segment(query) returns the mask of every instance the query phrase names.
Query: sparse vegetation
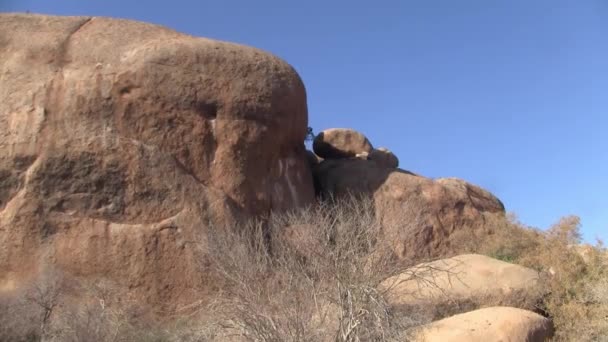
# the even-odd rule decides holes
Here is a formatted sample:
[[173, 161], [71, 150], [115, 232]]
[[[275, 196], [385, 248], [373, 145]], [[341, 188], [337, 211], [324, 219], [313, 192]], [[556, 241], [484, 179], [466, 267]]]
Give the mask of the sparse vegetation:
[[[378, 284], [388, 277], [404, 270], [407, 265], [397, 259], [381, 237], [383, 232], [375, 217], [371, 200], [350, 198], [338, 201], [327, 201], [316, 207], [293, 213], [271, 216], [245, 227], [241, 226], [222, 230], [209, 230], [207, 250], [219, 291], [213, 300], [191, 320], [182, 325], [160, 329], [144, 328], [128, 314], [128, 305], [109, 301], [111, 288], [80, 284], [86, 294], [75, 304], [61, 292], [35, 291], [40, 294], [33, 302], [28, 296], [22, 298], [29, 312], [44, 313], [40, 327], [32, 327], [32, 341], [185, 341], [394, 341], [407, 339], [408, 328], [427, 322], [428, 318], [420, 312], [400, 312], [389, 306], [377, 288]], [[21, 341], [24, 334], [13, 330], [3, 336], [20, 336], [2, 340]], [[47, 280], [41, 278], [33, 287], [39, 289]], [[12, 307], [4, 312], [15, 312], [16, 307]]]
[[102, 342], [187, 341], [180, 333], [187, 334], [190, 330], [174, 331], [151, 327], [138, 320], [136, 312], [139, 307], [134, 303], [116, 302], [116, 293], [109, 282], [99, 281], [93, 284], [67, 277], [55, 269], [47, 269], [40, 278], [33, 281], [29, 287], [9, 296], [0, 297], [0, 342], [36, 342], [41, 341], [64, 342], [98, 341]]
[[[338, 201], [328, 200], [317, 206], [296, 212], [271, 216], [246, 226], [209, 230], [205, 252], [209, 257], [212, 276], [218, 281], [217, 292], [202, 310], [189, 318], [176, 323], [151, 326], [138, 318], [137, 304], [119, 296], [110, 282], [91, 284], [69, 279], [56, 270], [47, 271], [28, 288], [13, 296], [0, 298], [0, 341], [345, 341], [407, 341], [412, 328], [438, 318], [437, 313], [452, 314], [498, 304], [515, 306], [528, 301], [509, 298], [487, 298], [444, 308], [435, 302], [423, 307], [390, 307], [377, 285], [390, 276], [401, 273], [419, 260], [397, 260], [376, 218], [371, 200], [350, 198]], [[462, 239], [463, 250], [483, 254], [539, 270], [545, 293], [542, 301], [536, 304], [536, 311], [552, 318], [556, 328], [556, 341], [600, 341], [608, 335], [608, 254], [601, 243], [583, 248], [580, 244], [579, 223], [577, 217], [566, 217], [545, 232], [526, 227], [510, 217], [492, 222], [492, 233], [484, 239]], [[67, 293], [78, 293], [78, 300]]]
[[406, 339], [407, 328], [424, 322], [424, 318], [414, 313], [397, 312], [387, 304], [377, 287], [382, 280], [404, 269], [404, 265], [396, 260], [390, 249], [381, 240], [382, 231], [375, 218], [372, 201], [351, 199], [326, 202], [320, 206], [288, 215], [273, 216], [249, 229], [241, 230], [234, 229], [224, 234], [214, 236], [212, 254], [217, 271], [225, 282], [222, 293], [211, 306], [221, 316], [215, 326], [249, 341], [389, 341]]

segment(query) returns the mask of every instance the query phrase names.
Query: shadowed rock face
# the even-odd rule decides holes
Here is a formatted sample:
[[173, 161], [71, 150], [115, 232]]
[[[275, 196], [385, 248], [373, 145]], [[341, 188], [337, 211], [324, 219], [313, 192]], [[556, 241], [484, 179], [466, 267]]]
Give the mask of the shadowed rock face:
[[460, 252], [456, 239], [464, 236], [470, 239], [476, 239], [489, 233], [488, 221], [504, 215], [504, 206], [497, 198], [487, 191], [459, 179], [451, 178], [432, 180], [401, 169], [387, 168], [371, 160], [353, 159], [327, 159], [312, 167], [317, 191], [323, 195], [338, 197], [351, 194], [371, 196], [374, 201], [376, 214], [382, 223], [386, 238], [397, 255], [404, 259], [423, 259], [454, 255]]
[[46, 263], [75, 275], [108, 277], [150, 298], [151, 302], [179, 304], [205, 283], [192, 242], [205, 240], [197, 234], [207, 231], [211, 222], [222, 223], [305, 205], [313, 200], [314, 192], [303, 143], [307, 130], [306, 91], [297, 73], [287, 64], [273, 56], [253, 48], [188, 36], [157, 26], [130, 21], [101, 18], [0, 14], [0, 284], [17, 284], [37, 274]]

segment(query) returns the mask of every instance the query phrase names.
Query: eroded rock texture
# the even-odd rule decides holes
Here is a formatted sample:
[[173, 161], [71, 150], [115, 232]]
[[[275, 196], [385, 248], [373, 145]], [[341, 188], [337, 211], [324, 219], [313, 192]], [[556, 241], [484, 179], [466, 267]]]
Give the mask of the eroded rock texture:
[[184, 35], [161, 27], [137, 22], [103, 18], [0, 14], [0, 289], [8, 289], [36, 276], [48, 264], [76, 276], [109, 277], [155, 302], [176, 305], [192, 298], [192, 293], [206, 284], [197, 250], [204, 241], [203, 231], [224, 223], [308, 204], [315, 195], [303, 143], [307, 130], [306, 92], [298, 75], [288, 64], [269, 54], [253, 48]]
[[417, 175], [405, 170], [385, 167], [371, 160], [353, 158], [349, 159], [326, 159], [312, 167], [317, 190], [322, 196], [339, 197], [353, 195], [363, 195], [373, 198], [376, 215], [381, 222], [389, 245], [401, 259], [416, 260], [456, 255], [462, 250], [461, 239], [478, 239], [485, 236], [491, 231], [489, 223], [504, 215], [504, 206], [497, 198], [487, 191], [459, 179], [447, 178], [434, 180]]

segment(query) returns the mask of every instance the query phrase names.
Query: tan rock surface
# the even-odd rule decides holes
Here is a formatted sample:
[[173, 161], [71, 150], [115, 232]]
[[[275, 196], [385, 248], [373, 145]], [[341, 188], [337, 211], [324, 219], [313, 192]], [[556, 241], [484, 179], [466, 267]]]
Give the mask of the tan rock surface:
[[313, 142], [313, 149], [315, 154], [324, 159], [338, 159], [355, 157], [358, 155], [371, 152], [373, 148], [370, 142], [363, 134], [352, 129], [342, 128], [333, 128], [331, 129], [327, 129], [319, 133], [315, 138]]
[[424, 326], [416, 336], [415, 341], [426, 342], [531, 342], [544, 342], [553, 336], [553, 327], [550, 320], [530, 311], [508, 307], [491, 307], [453, 316]]
[[44, 262], [58, 266], [71, 275], [111, 278], [142, 294], [152, 302], [179, 304], [180, 300], [188, 301], [194, 289], [206, 283], [195, 252], [208, 229], [219, 229], [209, 222], [221, 223], [308, 204], [314, 199], [313, 185], [303, 143], [307, 130], [306, 92], [298, 75], [288, 64], [269, 54], [253, 48], [184, 35], [162, 27], [131, 21], [103, 18], [0, 14], [0, 288], [35, 277]]
[[494, 298], [508, 296], [512, 294], [539, 294], [538, 284], [539, 278], [538, 272], [528, 268], [494, 259], [483, 255], [473, 254], [467, 254], [454, 257], [421, 264], [407, 270], [403, 273], [385, 280], [379, 287], [386, 292], [386, 299], [393, 305], [418, 305], [428, 303], [474, 300], [474, 299], [490, 297]]

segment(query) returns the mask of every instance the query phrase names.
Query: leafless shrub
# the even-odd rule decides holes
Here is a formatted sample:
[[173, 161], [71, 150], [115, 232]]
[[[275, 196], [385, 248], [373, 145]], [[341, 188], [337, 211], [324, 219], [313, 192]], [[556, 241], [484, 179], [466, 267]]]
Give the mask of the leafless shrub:
[[11, 294], [3, 294], [0, 298], [0, 341], [13, 342], [32, 342], [40, 340], [40, 326], [37, 322], [40, 315], [38, 308], [24, 301], [22, 296]]
[[224, 338], [231, 336], [252, 341], [386, 341], [403, 339], [407, 328], [420, 323], [409, 315], [398, 315], [387, 303], [377, 289], [380, 282], [390, 276], [404, 270], [406, 265], [396, 260], [394, 254], [382, 238], [382, 229], [374, 215], [373, 204], [369, 199], [352, 197], [347, 199], [323, 202], [318, 206], [289, 214], [273, 215], [264, 221], [259, 221], [247, 227], [236, 227], [220, 233], [215, 232], [209, 236], [209, 251], [215, 271], [223, 282], [222, 292], [209, 308], [219, 314], [217, 323]]
[[96, 283], [82, 282], [67, 278], [58, 270], [49, 268], [24, 289], [0, 297], [0, 342], [30, 342], [45, 341], [49, 342], [92, 341], [106, 342], [169, 341], [186, 341], [181, 337], [188, 331], [184, 330], [173, 332], [169, 332], [154, 326], [147, 326], [133, 319], [130, 314], [132, 306], [128, 303], [116, 301], [117, 295], [113, 285], [106, 281], [99, 279]]
[[30, 285], [25, 288], [6, 293], [0, 299], [0, 340], [5, 341], [37, 341], [46, 340], [52, 337], [51, 326], [51, 321], [60, 303], [60, 298], [65, 286], [64, 277], [60, 272], [52, 268], [45, 268], [38, 277]]
[[43, 339], [49, 335], [49, 328], [51, 317], [59, 304], [61, 296], [66, 286], [65, 278], [60, 271], [53, 269], [46, 269], [40, 276], [31, 286], [26, 292], [25, 296], [25, 300], [39, 307], [40, 311], [39, 323], [40, 325], [40, 333]]

